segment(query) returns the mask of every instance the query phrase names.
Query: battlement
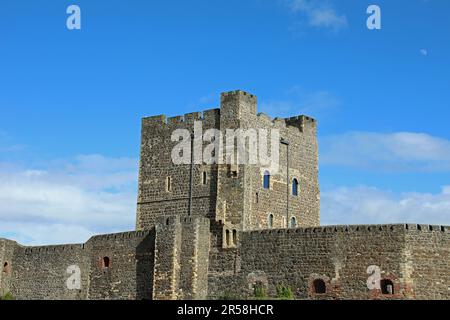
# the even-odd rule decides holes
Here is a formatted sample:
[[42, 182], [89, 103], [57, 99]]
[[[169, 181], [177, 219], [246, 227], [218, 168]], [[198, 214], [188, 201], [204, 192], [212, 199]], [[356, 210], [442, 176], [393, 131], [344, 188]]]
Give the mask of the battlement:
[[450, 226], [432, 225], [410, 224], [384, 224], [380, 225], [346, 225], [328, 226], [318, 227], [302, 228], [280, 229], [269, 229], [243, 232], [250, 235], [269, 234], [285, 234], [304, 233], [308, 234], [327, 233], [346, 233], [369, 232], [387, 232], [410, 231], [445, 233], [450, 233]]
[[61, 252], [75, 250], [79, 249], [84, 250], [85, 248], [85, 244], [67, 244], [63, 245], [59, 245], [39, 246], [19, 246], [24, 250], [25, 254], [40, 253], [44, 253]]
[[244, 97], [248, 99], [252, 99], [255, 103], [257, 98], [256, 96], [245, 91], [239, 90], [232, 90], [234, 91], [230, 91], [221, 93], [221, 98], [223, 99], [240, 97]]
[[307, 128], [317, 129], [317, 121], [309, 116], [302, 115], [286, 118], [273, 118], [264, 113], [257, 113], [257, 96], [241, 90], [236, 90], [227, 92], [221, 93], [221, 104], [220, 108], [211, 109], [200, 112], [195, 112], [169, 117], [165, 115], [159, 115], [142, 118], [142, 128], [161, 129], [173, 129], [179, 127], [188, 127], [193, 125], [195, 121], [201, 121], [207, 123], [214, 127], [219, 124], [221, 114], [227, 119], [239, 121], [245, 119], [246, 115], [257, 115], [257, 120], [262, 123], [266, 123], [271, 126], [279, 128], [284, 127], [293, 127], [298, 128], [301, 132], [305, 132]]
[[0, 242], [5, 242], [9, 244], [15, 245], [19, 248], [23, 250], [26, 254], [35, 253], [60, 252], [80, 249], [84, 250], [86, 247], [86, 245], [92, 242], [100, 242], [112, 240], [136, 239], [143, 238], [150, 234], [154, 230], [144, 230], [142, 231], [134, 231], [117, 233], [92, 236], [87, 242], [79, 244], [48, 245], [44, 246], [24, 246], [17, 243], [17, 242], [6, 239], [0, 239]]
[[158, 115], [154, 116], [146, 117], [142, 119], [142, 127], [150, 127], [163, 128], [173, 128], [174, 126], [185, 125], [193, 125], [195, 121], [200, 121], [208, 123], [215, 123], [219, 121], [220, 113], [219, 107], [214, 109], [209, 109], [202, 112], [194, 112], [176, 116], [170, 117], [165, 116], [167, 115]]
[[256, 96], [241, 90], [232, 91], [221, 93], [221, 111], [225, 114], [227, 118], [234, 118], [237, 120], [245, 114], [257, 115], [257, 98]]
[[[170, 117], [165, 116], [167, 115], [160, 115], [148, 117], [142, 119], [142, 126], [147, 127], [172, 128], [181, 124], [192, 125], [195, 121], [199, 121], [215, 123], [219, 120], [221, 110], [217, 108], [203, 111], [204, 112], [196, 112]], [[306, 126], [313, 127], [317, 127], [317, 121], [311, 117], [303, 115], [287, 118], [274, 118], [262, 112], [257, 114], [258, 121], [270, 123], [275, 127], [295, 127], [303, 131]]]
[[16, 241], [4, 238], [0, 238], [0, 243], [3, 243], [1, 242], [5, 243], [18, 245], [18, 243]]
[[272, 126], [277, 128], [286, 127], [292, 127], [299, 128], [300, 132], [304, 132], [306, 127], [315, 129], [317, 126], [317, 121], [311, 117], [303, 115], [287, 118], [274, 118], [264, 113], [261, 112], [257, 114], [258, 120], [263, 123], [268, 123]]
[[153, 231], [154, 230], [143, 230], [139, 231], [133, 231], [117, 233], [110, 234], [98, 235], [92, 237], [85, 243], [87, 244], [91, 242], [105, 241], [112, 240], [136, 239], [145, 237]]
[[316, 129], [317, 127], [317, 121], [314, 119], [308, 116], [302, 115], [298, 116], [297, 116], [284, 119], [285, 122], [287, 127], [291, 126], [294, 127], [298, 128], [301, 132], [304, 132], [306, 128], [311, 128]]

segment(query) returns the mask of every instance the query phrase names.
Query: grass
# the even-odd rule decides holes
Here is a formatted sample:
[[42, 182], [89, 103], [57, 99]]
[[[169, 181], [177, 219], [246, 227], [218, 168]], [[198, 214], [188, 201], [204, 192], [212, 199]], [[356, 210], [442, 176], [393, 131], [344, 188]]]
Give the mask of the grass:
[[263, 285], [255, 285], [254, 290], [254, 296], [256, 299], [260, 299], [262, 300], [267, 298], [267, 294], [266, 290]]
[[9, 291], [8, 293], [7, 293], [1, 297], [0, 296], [0, 300], [15, 300], [13, 296]]
[[277, 299], [284, 300], [294, 300], [294, 295], [291, 288], [283, 285], [278, 285], [276, 289], [277, 289]]
[[276, 290], [276, 296], [268, 297], [267, 290], [263, 284], [254, 284], [253, 292], [253, 296], [245, 298], [241, 297], [237, 295], [231, 291], [225, 291], [219, 298], [219, 300], [243, 300], [241, 299], [250, 300], [295, 300], [295, 297], [292, 288], [283, 284], [277, 285]]

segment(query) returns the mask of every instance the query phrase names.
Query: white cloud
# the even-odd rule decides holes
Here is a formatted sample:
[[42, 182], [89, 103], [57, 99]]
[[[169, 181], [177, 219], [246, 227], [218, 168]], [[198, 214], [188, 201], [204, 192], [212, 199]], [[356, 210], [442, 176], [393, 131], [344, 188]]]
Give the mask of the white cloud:
[[450, 225], [450, 186], [443, 187], [441, 192], [436, 194], [428, 193], [418, 193], [414, 192], [406, 193], [396, 193], [380, 190], [373, 187], [360, 186], [356, 187], [340, 187], [335, 189], [322, 192], [321, 199], [321, 221], [323, 225], [346, 224], [375, 224], [398, 223], [417, 223], [443, 225]]
[[394, 171], [406, 172], [409, 171], [435, 172], [444, 171], [450, 171], [450, 140], [432, 136], [424, 133], [403, 132], [389, 133], [357, 132], [351, 132], [343, 134], [325, 137], [320, 140], [321, 149], [320, 160], [321, 165], [337, 165], [361, 168], [373, 170]]
[[38, 244], [66, 242], [85, 242], [90, 234], [101, 232], [125, 231], [134, 229], [137, 176], [137, 160], [125, 158], [108, 158], [98, 155], [84, 155], [68, 160], [54, 160], [45, 168], [21, 168], [7, 163], [0, 164], [0, 236], [14, 235], [14, 239], [26, 244]]
[[39, 245], [46, 244], [64, 244], [84, 242], [96, 232], [80, 225], [74, 224], [60, 224], [54, 223], [54, 224], [34, 222], [29, 223], [23, 222], [7, 222], [0, 225], [0, 236], [2, 236], [17, 241], [21, 244]]
[[420, 49], [420, 51], [421, 55], [426, 56], [428, 56], [428, 50], [426, 49]]
[[295, 86], [286, 92], [286, 99], [263, 101], [260, 105], [260, 109], [261, 111], [273, 116], [282, 117], [294, 116], [303, 114], [318, 118], [324, 118], [332, 111], [340, 105], [339, 100], [330, 92], [325, 90], [313, 91], [307, 91], [298, 86]]
[[285, 0], [285, 3], [294, 14], [299, 14], [303, 16], [307, 19], [308, 24], [313, 27], [326, 28], [337, 31], [348, 26], [348, 21], [346, 16], [342, 14], [339, 14], [329, 1], [315, 0]]

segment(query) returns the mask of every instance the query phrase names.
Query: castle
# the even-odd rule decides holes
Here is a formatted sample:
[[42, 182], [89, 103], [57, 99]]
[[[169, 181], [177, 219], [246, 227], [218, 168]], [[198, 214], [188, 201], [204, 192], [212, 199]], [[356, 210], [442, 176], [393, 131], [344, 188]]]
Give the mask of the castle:
[[[221, 94], [221, 108], [169, 118], [161, 115], [142, 119], [142, 129], [136, 231], [95, 236], [83, 244], [26, 247], [8, 239], [0, 239], [0, 296], [9, 293], [17, 299], [188, 299], [253, 298], [256, 291], [275, 297], [280, 286], [290, 288], [297, 299], [450, 299], [450, 227], [412, 224], [376, 225], [320, 226], [320, 196], [318, 178], [318, 149], [316, 120], [306, 116], [283, 119], [273, 119], [257, 112], [257, 97], [241, 90]], [[205, 129], [216, 129], [220, 132], [230, 129], [254, 129], [279, 130], [279, 169], [275, 172], [254, 164], [200, 163], [174, 164], [172, 160], [174, 129], [185, 129], [193, 133], [199, 121]], [[197, 142], [202, 148], [209, 143], [201, 140]]]

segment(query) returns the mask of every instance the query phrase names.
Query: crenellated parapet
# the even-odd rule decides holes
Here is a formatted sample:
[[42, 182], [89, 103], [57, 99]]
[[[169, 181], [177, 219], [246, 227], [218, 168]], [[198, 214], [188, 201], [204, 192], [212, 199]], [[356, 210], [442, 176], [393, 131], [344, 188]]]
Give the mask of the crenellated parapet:
[[246, 232], [249, 236], [256, 235], [273, 235], [277, 234], [281, 235], [292, 234], [333, 234], [337, 233], [344, 234], [348, 234], [352, 235], [357, 233], [398, 232], [418, 232], [425, 233], [446, 234], [450, 234], [450, 226], [436, 225], [412, 224], [381, 224], [379, 225], [347, 225], [327, 226], [303, 228], [272, 229], [258, 230]]
[[168, 117], [165, 115], [161, 115], [146, 117], [142, 119], [142, 127], [148, 127], [152, 128], [156, 130], [172, 130], [178, 127], [183, 127], [192, 126], [195, 121], [200, 121], [205, 123], [214, 124], [218, 122], [220, 117], [220, 109], [219, 108], [215, 109], [211, 109], [201, 112], [194, 112], [176, 116]]

